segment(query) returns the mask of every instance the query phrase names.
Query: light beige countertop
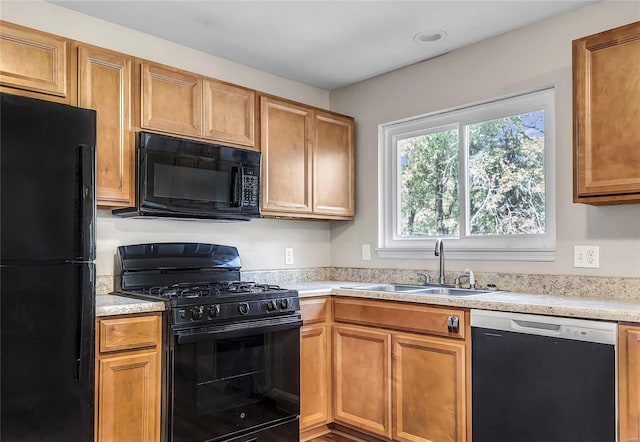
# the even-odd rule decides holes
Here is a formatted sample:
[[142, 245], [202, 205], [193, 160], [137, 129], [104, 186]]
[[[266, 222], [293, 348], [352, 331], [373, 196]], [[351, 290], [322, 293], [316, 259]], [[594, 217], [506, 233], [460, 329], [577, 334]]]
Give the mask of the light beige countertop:
[[[570, 317], [631, 322], [640, 323], [640, 299], [624, 299], [533, 294], [510, 292], [498, 292], [490, 294], [480, 294], [461, 297], [437, 295], [421, 295], [398, 292], [384, 292], [357, 290], [345, 288], [372, 284], [373, 283], [346, 281], [314, 281], [310, 282], [281, 284], [284, 288], [298, 290], [300, 298], [328, 295], [364, 298], [468, 308]], [[96, 316], [104, 316], [164, 311], [165, 307], [164, 303], [115, 295], [97, 295], [96, 300]]]
[[119, 315], [144, 313], [165, 311], [165, 303], [156, 301], [139, 299], [117, 295], [106, 294], [106, 295], [96, 295], [96, 317]]

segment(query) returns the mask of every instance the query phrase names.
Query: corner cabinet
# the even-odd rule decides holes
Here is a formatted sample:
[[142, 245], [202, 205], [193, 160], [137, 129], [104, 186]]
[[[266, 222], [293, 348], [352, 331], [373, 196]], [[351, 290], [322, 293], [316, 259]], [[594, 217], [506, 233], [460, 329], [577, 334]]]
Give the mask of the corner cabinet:
[[332, 220], [347, 220], [354, 218], [354, 123], [353, 118], [319, 110], [296, 103], [268, 96], [260, 96], [261, 148], [263, 156], [262, 214], [266, 216]]
[[573, 41], [574, 185], [574, 202], [598, 205], [632, 203], [640, 203], [640, 104], [640, 21]]
[[161, 367], [162, 337], [162, 318], [160, 313], [145, 315], [100, 318], [97, 322], [96, 343], [96, 410], [95, 439], [99, 442], [117, 441], [156, 442], [160, 440]]
[[90, 46], [75, 44], [73, 48], [77, 51], [78, 65], [78, 104], [82, 107], [96, 110], [97, 120], [96, 146], [97, 162], [96, 178], [97, 186], [97, 202], [99, 206], [114, 207], [126, 207], [135, 205], [134, 171], [135, 167], [135, 149], [134, 134], [131, 127], [132, 81], [133, 58], [122, 54]]
[[13, 93], [46, 100], [72, 104], [70, 83], [71, 77], [70, 47], [71, 41], [61, 37], [1, 21], [0, 26], [0, 91]]
[[619, 392], [620, 442], [636, 442], [640, 441], [640, 326], [620, 325], [619, 330]]
[[[468, 383], [470, 346], [469, 341], [469, 311], [390, 302], [343, 298], [334, 299], [333, 355], [335, 395], [334, 402], [336, 423], [388, 440], [414, 442], [467, 442], [470, 438], [469, 415], [470, 397]], [[457, 318], [457, 325], [454, 329], [448, 326], [452, 318]]]

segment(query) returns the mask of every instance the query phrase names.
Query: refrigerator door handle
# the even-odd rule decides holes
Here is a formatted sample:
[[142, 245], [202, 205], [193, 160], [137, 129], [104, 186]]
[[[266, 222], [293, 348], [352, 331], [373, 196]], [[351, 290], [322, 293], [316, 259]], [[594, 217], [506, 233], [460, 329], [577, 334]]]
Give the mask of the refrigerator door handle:
[[96, 187], [95, 168], [96, 154], [94, 145], [88, 145], [82, 144], [78, 146], [78, 163], [80, 179], [80, 186], [79, 205], [80, 215], [83, 222], [81, 225], [80, 241], [84, 248], [81, 252], [85, 260], [91, 261], [95, 259], [95, 250], [96, 198]]
[[94, 364], [94, 335], [95, 331], [94, 322], [95, 312], [94, 308], [95, 302], [95, 264], [91, 263], [87, 263], [85, 269], [82, 273], [81, 278], [81, 292], [78, 317], [79, 325], [77, 367], [77, 374], [76, 378], [78, 382], [84, 382], [92, 380], [91, 371]]

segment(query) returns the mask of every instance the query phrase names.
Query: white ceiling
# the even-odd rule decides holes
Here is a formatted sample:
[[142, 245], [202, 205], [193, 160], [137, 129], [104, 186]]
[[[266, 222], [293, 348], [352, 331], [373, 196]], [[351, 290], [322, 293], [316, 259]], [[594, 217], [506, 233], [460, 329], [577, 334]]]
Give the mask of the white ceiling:
[[[329, 91], [446, 53], [465, 46], [595, 2], [584, 0], [577, 0], [443, 1], [348, 1], [192, 1], [188, 0], [174, 1], [56, 1], [52, 3], [150, 34], [227, 59]], [[447, 38], [428, 45], [417, 44], [412, 39], [417, 33], [431, 29], [445, 30]]]

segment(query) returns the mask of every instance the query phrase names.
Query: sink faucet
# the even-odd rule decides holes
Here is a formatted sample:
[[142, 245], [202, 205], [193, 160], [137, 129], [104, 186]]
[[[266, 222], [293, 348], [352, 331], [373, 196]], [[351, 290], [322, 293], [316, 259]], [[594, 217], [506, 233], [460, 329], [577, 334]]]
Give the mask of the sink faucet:
[[435, 256], [439, 256], [439, 281], [438, 279], [439, 284], [445, 284], [444, 256], [444, 251], [443, 242], [441, 238], [437, 238], [435, 244]]

